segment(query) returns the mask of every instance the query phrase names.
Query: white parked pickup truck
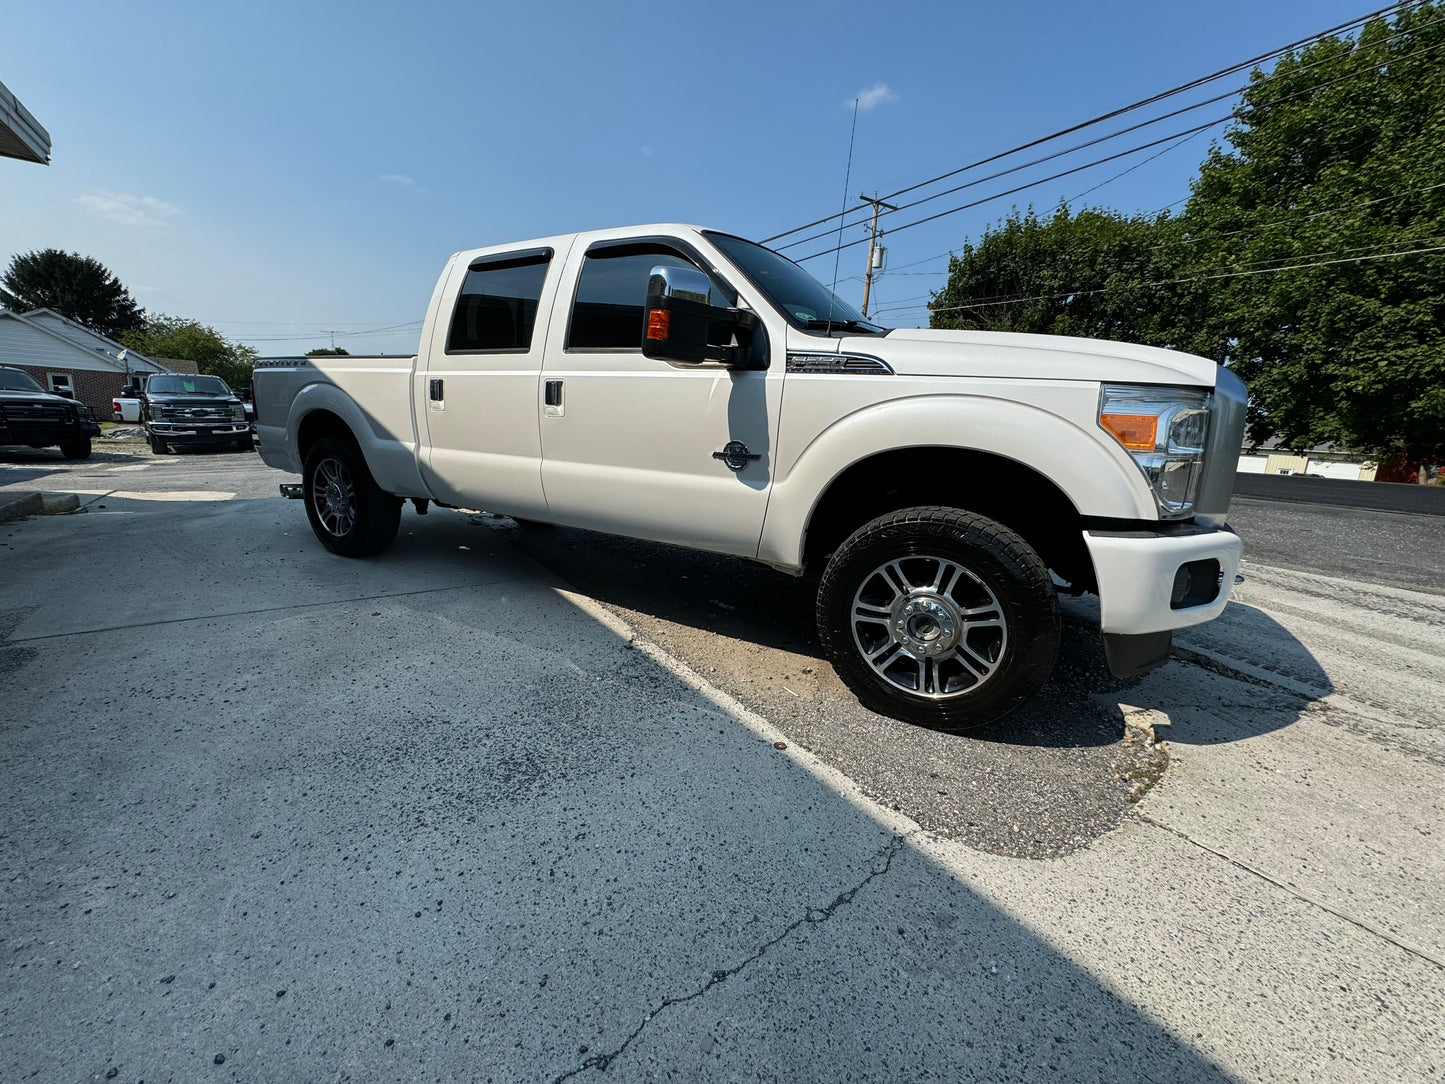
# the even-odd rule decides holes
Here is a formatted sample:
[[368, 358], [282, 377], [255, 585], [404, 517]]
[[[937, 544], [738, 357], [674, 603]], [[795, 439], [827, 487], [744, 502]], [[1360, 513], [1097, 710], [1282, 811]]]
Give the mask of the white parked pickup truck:
[[1218, 617], [1234, 583], [1242, 544], [1226, 525], [1247, 394], [1237, 377], [1203, 357], [1111, 341], [942, 330], [887, 329], [870, 322], [785, 257], [738, 237], [687, 225], [655, 225], [551, 237], [457, 253], [440, 273], [415, 357], [322, 356], [261, 362], [255, 371], [258, 446], [267, 464], [303, 475], [299, 495], [321, 544], [344, 557], [376, 553], [395, 538], [404, 501], [481, 510], [742, 556], [794, 574], [819, 571], [817, 619], [821, 642], [837, 672], [866, 706], [901, 719], [955, 731], [1002, 718], [1038, 690], [1053, 669], [1059, 642], [1058, 591], [1098, 593], [1106, 656], [1117, 675], [1141, 673], [1168, 659], [1172, 630]]

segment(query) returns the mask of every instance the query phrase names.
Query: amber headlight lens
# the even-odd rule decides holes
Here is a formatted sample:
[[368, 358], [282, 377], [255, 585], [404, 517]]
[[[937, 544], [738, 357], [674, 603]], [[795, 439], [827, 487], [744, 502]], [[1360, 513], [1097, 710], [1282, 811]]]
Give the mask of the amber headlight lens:
[[1127, 449], [1151, 486], [1162, 518], [1179, 518], [1192, 515], [1204, 466], [1204, 455], [1212, 410], [1212, 395], [1207, 389], [1105, 384], [1101, 391], [1098, 423]]

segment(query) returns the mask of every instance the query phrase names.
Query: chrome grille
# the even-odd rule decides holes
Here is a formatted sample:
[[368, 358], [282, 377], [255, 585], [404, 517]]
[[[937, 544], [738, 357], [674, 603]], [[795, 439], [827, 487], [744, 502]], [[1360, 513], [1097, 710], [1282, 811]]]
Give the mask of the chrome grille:
[[1218, 371], [1210, 429], [1202, 477], [1195, 509], [1198, 514], [1220, 519], [1225, 518], [1232, 495], [1245, 424], [1248, 393], [1244, 382], [1232, 372], [1221, 366]]

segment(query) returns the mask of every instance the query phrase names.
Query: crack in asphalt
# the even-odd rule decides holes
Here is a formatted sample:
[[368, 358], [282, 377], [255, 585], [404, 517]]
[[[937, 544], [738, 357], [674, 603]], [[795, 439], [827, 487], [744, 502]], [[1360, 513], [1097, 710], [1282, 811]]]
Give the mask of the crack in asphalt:
[[893, 860], [901, 851], [907, 836], [894, 834], [887, 845], [872, 858], [868, 875], [852, 887], [839, 894], [826, 906], [809, 909], [803, 917], [790, 924], [780, 933], [760, 946], [754, 953], [732, 967], [713, 971], [708, 981], [696, 991], [682, 996], [668, 998], [647, 1013], [639, 1024], [618, 1047], [610, 1052], [589, 1057], [576, 1067], [553, 1078], [552, 1084], [559, 1084], [590, 1069], [596, 1069], [603, 1072], [637, 1040], [650, 1023], [670, 1007], [688, 1002], [703, 996], [714, 987], [742, 971], [805, 925], [825, 923], [839, 909], [853, 900], [859, 892], [873, 881], [889, 873]]

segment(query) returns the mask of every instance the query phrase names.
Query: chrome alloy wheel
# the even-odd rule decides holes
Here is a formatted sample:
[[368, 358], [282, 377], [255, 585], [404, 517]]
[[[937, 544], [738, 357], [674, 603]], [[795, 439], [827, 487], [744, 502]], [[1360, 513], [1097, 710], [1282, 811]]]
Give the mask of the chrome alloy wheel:
[[958, 562], [946, 558], [920, 555], [890, 560], [865, 576], [853, 599], [850, 622], [855, 646], [878, 677], [901, 691], [927, 700], [942, 700], [975, 691], [997, 672], [1006, 653], [1008, 634], [1004, 613], [996, 596], [980, 578]]
[[328, 456], [317, 463], [312, 482], [311, 500], [318, 519], [328, 533], [338, 538], [345, 537], [356, 525], [357, 509], [356, 492], [347, 468], [339, 459]]

